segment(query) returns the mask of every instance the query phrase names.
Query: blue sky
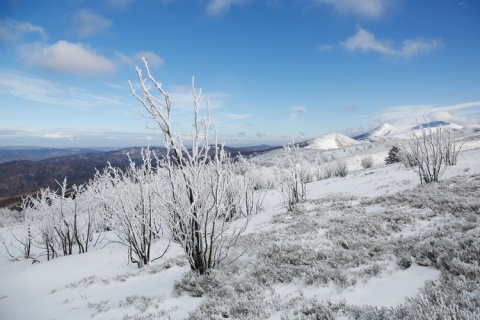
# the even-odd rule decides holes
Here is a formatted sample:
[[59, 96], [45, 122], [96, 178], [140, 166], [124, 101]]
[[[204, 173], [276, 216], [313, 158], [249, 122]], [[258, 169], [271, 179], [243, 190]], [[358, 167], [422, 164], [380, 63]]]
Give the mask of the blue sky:
[[417, 119], [452, 121], [462, 125], [480, 122], [480, 3], [476, 0], [361, 0], [77, 0], [7, 0], [0, 3], [0, 146], [17, 145], [64, 147], [137, 146], [162, 144], [162, 134], [145, 126], [154, 124], [139, 115], [140, 105], [131, 94], [127, 80], [136, 83], [135, 65], [141, 66], [140, 57], [145, 56], [155, 77], [173, 97], [175, 110], [173, 124], [178, 132], [185, 135], [191, 131], [192, 101], [189, 88], [192, 76], [210, 102], [213, 127], [220, 139], [230, 145], [267, 143], [274, 144], [302, 140], [333, 132], [347, 133], [362, 132], [384, 123], [414, 125]]

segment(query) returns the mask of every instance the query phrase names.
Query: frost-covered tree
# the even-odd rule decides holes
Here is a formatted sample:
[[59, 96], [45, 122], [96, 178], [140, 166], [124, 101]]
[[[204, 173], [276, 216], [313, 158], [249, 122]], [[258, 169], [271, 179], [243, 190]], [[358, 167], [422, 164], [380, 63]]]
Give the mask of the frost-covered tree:
[[389, 151], [386, 158], [384, 160], [386, 164], [391, 164], [400, 162], [400, 160], [398, 156], [399, 149], [397, 146], [393, 146]]
[[458, 154], [461, 149], [461, 145], [457, 144], [452, 133], [449, 129], [442, 126], [436, 128], [432, 128], [428, 124], [424, 125], [419, 125], [420, 130], [419, 134], [413, 131], [405, 142], [399, 145], [399, 152], [397, 153], [400, 160], [405, 166], [418, 174], [421, 183], [426, 183], [437, 182], [444, 173], [448, 165], [452, 165], [456, 164]]
[[[201, 90], [196, 91], [192, 77], [193, 115], [193, 130], [190, 137], [191, 146], [187, 148], [181, 136], [171, 124], [171, 119], [173, 104], [170, 96], [154, 78], [151, 74], [146, 60], [142, 58], [147, 75], [145, 79], [140, 68], [136, 68], [141, 94], [137, 94], [135, 87], [130, 83], [132, 94], [143, 106], [143, 116], [154, 121], [163, 134], [167, 154], [160, 164], [166, 179], [156, 181], [161, 184], [157, 189], [163, 205], [164, 214], [164, 222], [174, 241], [181, 245], [193, 271], [203, 274], [216, 267], [227, 258], [230, 250], [246, 227], [248, 222], [248, 216], [240, 220], [234, 218], [238, 215], [236, 203], [249, 188], [248, 184], [237, 184], [239, 178], [232, 169], [234, 160], [216, 140], [210, 145], [210, 122], [209, 115], [204, 118], [200, 116], [202, 97]], [[156, 93], [151, 93], [152, 84]], [[232, 193], [234, 184], [237, 189]]]

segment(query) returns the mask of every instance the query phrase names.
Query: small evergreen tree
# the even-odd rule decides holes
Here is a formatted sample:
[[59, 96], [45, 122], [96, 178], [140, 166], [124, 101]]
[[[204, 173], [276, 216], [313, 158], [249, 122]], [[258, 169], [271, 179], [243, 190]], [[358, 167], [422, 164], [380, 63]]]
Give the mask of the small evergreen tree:
[[400, 162], [398, 155], [399, 150], [397, 146], [393, 146], [389, 151], [387, 156], [385, 159], [385, 163], [387, 164], [391, 164]]

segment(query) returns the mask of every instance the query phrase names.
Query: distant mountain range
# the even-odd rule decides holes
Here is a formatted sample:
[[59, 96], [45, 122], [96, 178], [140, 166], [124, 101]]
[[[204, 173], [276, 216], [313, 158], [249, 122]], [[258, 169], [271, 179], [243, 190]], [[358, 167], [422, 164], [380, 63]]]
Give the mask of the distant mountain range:
[[352, 137], [351, 138], [345, 135], [336, 133], [332, 134], [323, 135], [313, 139], [307, 140], [298, 144], [299, 146], [307, 149], [328, 150], [342, 148], [356, 145], [366, 141], [373, 142], [400, 139], [405, 139], [409, 133], [417, 131], [423, 128], [429, 127], [433, 129], [440, 127], [446, 127], [455, 130], [461, 129], [462, 126], [443, 121], [435, 121], [433, 122], [426, 123], [412, 127], [410, 126], [396, 126], [388, 124], [384, 124], [362, 134]]
[[[49, 187], [54, 189], [58, 188], [57, 181], [61, 182], [66, 177], [69, 185], [85, 183], [94, 176], [96, 169], [101, 170], [109, 163], [116, 167], [125, 168], [128, 164], [128, 155], [134, 161], [141, 161], [141, 152], [142, 148], [138, 147], [105, 152], [89, 149], [63, 149], [41, 148], [19, 148], [9, 147], [0, 149], [0, 159], [14, 158], [18, 160], [0, 163], [0, 207], [11, 207], [20, 203], [22, 197], [35, 193], [41, 189]], [[225, 147], [225, 150], [233, 156], [240, 154], [248, 156], [276, 148], [268, 145], [247, 147]], [[150, 150], [154, 151], [156, 155], [160, 157], [166, 154], [166, 148], [151, 147]], [[54, 157], [44, 158], [49, 155]]]
[[[128, 154], [133, 161], [141, 161], [141, 148], [137, 147], [111, 151], [76, 148], [64, 149], [29, 147], [0, 147], [0, 207], [12, 207], [19, 203], [22, 197], [33, 194], [43, 188], [50, 187], [56, 189], [57, 185], [56, 181], [62, 181], [66, 177], [69, 184], [83, 184], [93, 177], [97, 169], [102, 170], [108, 162], [117, 167], [123, 168], [128, 165]], [[453, 129], [459, 129], [463, 127], [443, 121], [436, 121], [413, 127], [403, 127], [384, 124], [365, 133], [351, 138], [341, 134], [331, 134], [325, 135], [298, 143], [299, 146], [307, 149], [326, 150], [342, 148], [356, 145], [368, 141], [373, 142], [394, 139], [404, 139], [407, 133], [417, 130], [428, 125], [432, 128], [443, 126]], [[240, 154], [247, 157], [279, 148], [265, 145], [246, 147], [225, 147], [226, 151], [234, 156]], [[166, 148], [151, 148], [159, 157], [166, 154]]]
[[462, 126], [447, 122], [443, 121], [432, 121], [434, 122], [424, 123], [413, 127], [407, 126], [395, 126], [388, 124], [384, 124], [369, 131], [360, 135], [355, 136], [352, 138], [356, 140], [371, 141], [379, 141], [393, 139], [405, 139], [408, 134], [409, 133], [417, 131], [423, 128], [429, 127], [433, 129], [440, 127], [445, 127], [454, 130], [458, 130], [462, 128]]
[[72, 155], [80, 154], [101, 152], [100, 150], [81, 148], [68, 148], [64, 149], [54, 148], [28, 147], [19, 147], [14, 146], [10, 147], [0, 147], [0, 163], [19, 160], [28, 160], [37, 161], [55, 157], [67, 156]]

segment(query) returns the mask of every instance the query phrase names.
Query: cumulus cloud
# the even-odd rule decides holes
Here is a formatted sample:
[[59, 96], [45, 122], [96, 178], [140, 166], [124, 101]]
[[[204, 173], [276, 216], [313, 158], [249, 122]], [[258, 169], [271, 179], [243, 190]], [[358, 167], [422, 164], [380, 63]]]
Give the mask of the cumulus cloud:
[[32, 24], [27, 22], [22, 22], [12, 19], [8, 18], [0, 21], [0, 40], [11, 42], [16, 42], [22, 40], [26, 36], [30, 34], [34, 34], [38, 36], [44, 41], [47, 37], [47, 36], [43, 28]]
[[358, 28], [357, 33], [340, 44], [349, 51], [369, 52], [371, 51], [379, 53], [385, 56], [396, 58], [409, 58], [421, 53], [437, 50], [443, 46], [443, 42], [439, 39], [423, 39], [421, 38], [413, 40], [410, 39], [404, 40], [401, 47], [396, 50], [390, 41], [377, 39], [375, 35], [362, 28]]
[[333, 6], [335, 10], [341, 14], [361, 16], [366, 18], [373, 19], [379, 18], [383, 16], [387, 11], [396, 2], [393, 0], [329, 0], [311, 0], [317, 4], [328, 4]]
[[300, 106], [294, 106], [289, 108], [290, 111], [289, 116], [287, 120], [289, 121], [292, 120], [301, 114], [306, 112], [307, 110], [307, 108]]
[[91, 10], [85, 9], [76, 12], [73, 17], [73, 21], [75, 28], [76, 33], [81, 37], [89, 37], [112, 26], [112, 21], [103, 17], [97, 13]]
[[231, 6], [234, 5], [240, 5], [245, 3], [249, 1], [247, 0], [210, 0], [209, 4], [207, 6], [207, 13], [211, 15], [220, 15], [228, 11]]
[[151, 51], [141, 51], [134, 53], [133, 57], [137, 62], [141, 61], [141, 58], [144, 57], [148, 63], [149, 67], [159, 67], [164, 64], [164, 60], [159, 56]]
[[104, 56], [98, 54], [78, 43], [72, 43], [65, 41], [59, 41], [52, 45], [37, 43], [27, 44], [20, 46], [20, 55], [28, 65], [53, 71], [67, 73], [84, 76], [97, 76], [111, 73], [116, 70], [116, 65]]

